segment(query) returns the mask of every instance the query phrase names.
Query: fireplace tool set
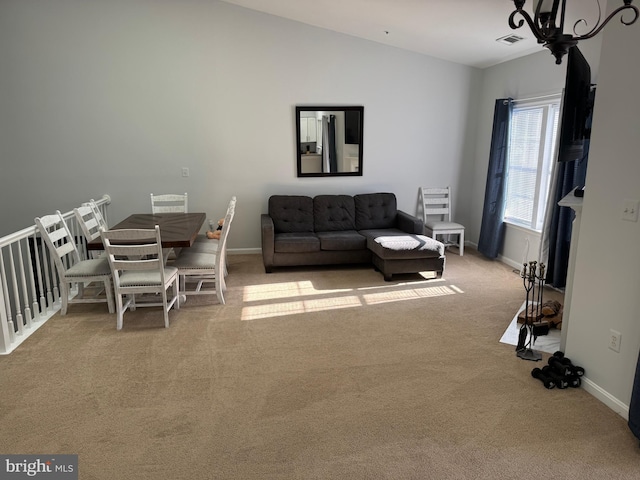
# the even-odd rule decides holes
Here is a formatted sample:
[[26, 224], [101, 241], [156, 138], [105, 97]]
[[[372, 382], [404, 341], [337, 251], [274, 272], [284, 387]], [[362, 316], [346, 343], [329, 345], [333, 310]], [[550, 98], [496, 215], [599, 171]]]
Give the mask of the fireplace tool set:
[[539, 264], [535, 261], [523, 264], [521, 275], [526, 294], [524, 314], [524, 322], [520, 329], [516, 351], [517, 356], [526, 360], [538, 361], [542, 359], [542, 354], [533, 350], [532, 347], [537, 337], [535, 333], [534, 322], [542, 318], [543, 290], [545, 279], [545, 265], [542, 263]]

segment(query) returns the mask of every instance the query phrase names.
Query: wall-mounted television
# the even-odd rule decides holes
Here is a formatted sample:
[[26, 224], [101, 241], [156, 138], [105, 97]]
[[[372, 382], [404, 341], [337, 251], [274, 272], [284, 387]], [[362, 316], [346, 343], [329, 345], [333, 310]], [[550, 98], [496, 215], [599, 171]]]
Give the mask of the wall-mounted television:
[[591, 68], [576, 45], [569, 50], [567, 64], [567, 70], [562, 104], [558, 156], [558, 161], [565, 162], [582, 159], [587, 152], [586, 143], [589, 139], [591, 132], [590, 125], [587, 124], [593, 108], [593, 98], [591, 94]]

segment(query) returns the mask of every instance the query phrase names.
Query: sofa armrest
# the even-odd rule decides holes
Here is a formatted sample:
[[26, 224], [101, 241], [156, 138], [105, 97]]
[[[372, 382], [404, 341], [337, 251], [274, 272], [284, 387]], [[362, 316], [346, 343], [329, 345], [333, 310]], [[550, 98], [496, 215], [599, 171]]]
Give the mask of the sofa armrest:
[[396, 223], [397, 228], [405, 232], [415, 234], [424, 234], [424, 226], [422, 220], [414, 216], [410, 215], [403, 211], [397, 210]]
[[261, 229], [262, 249], [263, 261], [266, 273], [271, 273], [273, 264], [275, 235], [273, 219], [267, 214], [261, 214]]

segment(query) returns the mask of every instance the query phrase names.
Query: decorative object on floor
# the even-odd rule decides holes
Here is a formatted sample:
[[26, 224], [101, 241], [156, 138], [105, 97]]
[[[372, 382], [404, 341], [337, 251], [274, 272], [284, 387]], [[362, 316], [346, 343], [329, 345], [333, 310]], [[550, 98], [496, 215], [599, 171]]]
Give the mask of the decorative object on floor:
[[545, 270], [544, 264], [540, 263], [539, 267], [536, 261], [523, 264], [523, 269], [521, 273], [526, 294], [525, 307], [524, 311], [525, 315], [524, 323], [521, 325], [516, 352], [517, 356], [526, 360], [538, 361], [542, 359], [542, 355], [531, 348], [537, 337], [541, 332], [539, 330], [534, 329], [534, 320], [538, 321], [541, 317], [542, 304]]
[[577, 388], [581, 386], [581, 378], [584, 374], [584, 369], [573, 364], [569, 358], [565, 357], [563, 352], [557, 351], [548, 359], [548, 364], [542, 368], [534, 368], [531, 373], [532, 377], [536, 378], [542, 382], [547, 389], [551, 389], [557, 387], [560, 389], [565, 389], [569, 387], [573, 388]]
[[[578, 41], [588, 39], [597, 35], [614, 16], [626, 10], [631, 10], [634, 16], [629, 20], [625, 20], [623, 13], [620, 17], [621, 24], [628, 25], [634, 24], [640, 14], [638, 8], [632, 5], [632, 0], [623, 0], [624, 5], [617, 8], [601, 23], [601, 9], [599, 0], [597, 0], [599, 14], [598, 20], [593, 28], [583, 35], [578, 35], [575, 28], [580, 24], [588, 25], [585, 19], [578, 20], [573, 27], [573, 32], [576, 36], [564, 33], [564, 27], [566, 0], [539, 0], [535, 3], [533, 19], [524, 9], [525, 0], [514, 0], [515, 9], [508, 18], [509, 26], [513, 29], [517, 29], [523, 26], [526, 21], [537, 40], [545, 47], [549, 49], [556, 59], [556, 64], [562, 64], [562, 58], [572, 46], [577, 45]], [[513, 18], [519, 14], [522, 18], [516, 23]], [[557, 14], [560, 14], [560, 23], [556, 25]]]
[[546, 300], [542, 305], [541, 313], [543, 314], [542, 320], [548, 324], [549, 328], [555, 328], [559, 330], [562, 328], [562, 320], [563, 310], [562, 306], [559, 301], [553, 300]]

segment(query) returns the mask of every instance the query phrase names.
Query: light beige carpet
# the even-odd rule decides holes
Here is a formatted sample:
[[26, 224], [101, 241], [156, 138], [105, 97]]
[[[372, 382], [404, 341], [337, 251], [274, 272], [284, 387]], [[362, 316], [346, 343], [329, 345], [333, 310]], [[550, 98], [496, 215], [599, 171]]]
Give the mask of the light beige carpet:
[[115, 331], [115, 319], [102, 305], [72, 305], [67, 316], [55, 316], [12, 354], [0, 358], [0, 451], [4, 453], [77, 453], [81, 479], [502, 479], [640, 479], [640, 450], [624, 419], [581, 389], [547, 390], [529, 374], [536, 364], [517, 358], [513, 347], [498, 341], [524, 299], [520, 278], [504, 265], [485, 260], [470, 249], [461, 257], [449, 252], [443, 279], [426, 281], [420, 275], [402, 275], [388, 283], [370, 267], [299, 268], [263, 274], [260, 255], [229, 256], [227, 306], [199, 297], [170, 315], [171, 327], [164, 330], [161, 310], [143, 309], [125, 314], [123, 331]]

